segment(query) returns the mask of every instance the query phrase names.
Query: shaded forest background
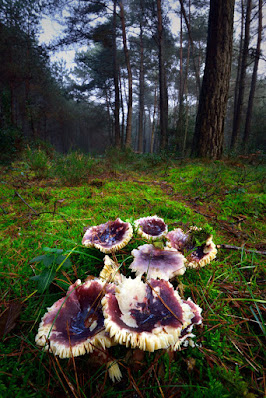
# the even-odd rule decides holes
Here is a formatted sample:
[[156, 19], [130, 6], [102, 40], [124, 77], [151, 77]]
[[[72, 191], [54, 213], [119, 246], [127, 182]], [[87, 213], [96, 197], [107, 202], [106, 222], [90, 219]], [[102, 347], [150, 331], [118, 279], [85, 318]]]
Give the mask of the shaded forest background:
[[[0, 0], [0, 120], [1, 157], [5, 161], [14, 160], [27, 144], [43, 145], [47, 143], [61, 153], [76, 150], [92, 154], [102, 154], [108, 147], [129, 148], [140, 153], [156, 153], [162, 150], [171, 152], [176, 156], [189, 156], [196, 153], [195, 126], [205, 65], [208, 27], [211, 21], [210, 4], [216, 1], [192, 0], [172, 2], [158, 0], [106, 1], [77, 1], [52, 0], [48, 3], [37, 0]], [[265, 57], [262, 51], [263, 13], [264, 1], [236, 0], [235, 5], [233, 48], [229, 90], [227, 96], [227, 108], [222, 135], [223, 153], [247, 153], [266, 149], [265, 134], [265, 74], [259, 72], [265, 68]], [[65, 26], [63, 35], [48, 45], [41, 45], [38, 39], [44, 14], [64, 21]], [[51, 63], [49, 55], [59, 50], [73, 46], [84, 49], [76, 52], [76, 67], [70, 72], [62, 62]], [[177, 22], [172, 28], [169, 16], [169, 9]]]

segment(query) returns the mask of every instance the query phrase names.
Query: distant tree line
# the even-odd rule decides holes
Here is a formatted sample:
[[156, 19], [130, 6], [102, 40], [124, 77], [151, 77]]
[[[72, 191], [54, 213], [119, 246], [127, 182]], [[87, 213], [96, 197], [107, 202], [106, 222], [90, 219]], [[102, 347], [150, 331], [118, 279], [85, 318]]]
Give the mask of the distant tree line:
[[[0, 120], [1, 136], [10, 134], [10, 127], [19, 129], [24, 137], [34, 140], [40, 139], [48, 141], [60, 151], [78, 148], [84, 151], [99, 152], [111, 145], [120, 148], [130, 148], [141, 153], [153, 153], [162, 150], [170, 151], [179, 156], [198, 156], [219, 159], [227, 151], [248, 151], [265, 148], [263, 118], [265, 98], [265, 77], [258, 76], [259, 60], [265, 62], [261, 52], [262, 32], [262, 1], [235, 0], [181, 0], [173, 5], [166, 0], [133, 0], [129, 2], [120, 0], [50, 1], [45, 6], [38, 0], [7, 1], [0, 1], [0, 56], [2, 61], [0, 67]], [[58, 15], [62, 10], [66, 11], [64, 35], [50, 44], [54, 50], [74, 44], [83, 45], [88, 49], [76, 52], [76, 66], [71, 77], [63, 67], [50, 65], [48, 53], [36, 40], [41, 14]]]

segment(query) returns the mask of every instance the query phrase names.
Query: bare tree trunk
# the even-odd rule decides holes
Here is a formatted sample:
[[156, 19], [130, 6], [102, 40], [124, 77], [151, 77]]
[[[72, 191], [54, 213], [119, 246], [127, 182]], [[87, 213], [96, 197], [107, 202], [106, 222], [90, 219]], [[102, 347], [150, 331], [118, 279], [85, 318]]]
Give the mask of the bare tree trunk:
[[234, 95], [234, 107], [233, 122], [233, 126], [235, 125], [237, 117], [237, 109], [239, 90], [239, 86], [240, 74], [242, 58], [243, 46], [243, 42], [244, 22], [244, 0], [241, 0], [241, 25], [240, 38], [239, 53], [238, 58], [237, 73], [235, 86]]
[[178, 150], [179, 149], [180, 135], [182, 135], [183, 124], [184, 108], [183, 104], [184, 94], [183, 72], [183, 23], [182, 12], [181, 10], [180, 17], [180, 47], [179, 56], [180, 60], [179, 65], [180, 65], [179, 80], [179, 105], [178, 118], [176, 130], [176, 150]]
[[[187, 53], [187, 60], [185, 76], [184, 83], [184, 91], [186, 98], [185, 117], [184, 137], [183, 143], [182, 154], [183, 158], [185, 155], [186, 147], [188, 128], [188, 108], [189, 110], [187, 99], [187, 92], [188, 86], [187, 88], [188, 72], [189, 67], [190, 51], [190, 41], [188, 42]], [[189, 25], [190, 27], [190, 13], [191, 1], [189, 0], [189, 18], [188, 16]]]
[[162, 14], [161, 5], [161, 0], [157, 0], [157, 4], [158, 34], [159, 58], [159, 76], [160, 98], [160, 149], [166, 149], [167, 145], [167, 132], [168, 114], [167, 93], [167, 89], [165, 73], [164, 57], [163, 34]]
[[110, 145], [113, 145], [112, 128], [112, 121], [110, 109], [110, 99], [108, 95], [108, 89], [105, 90], [106, 101], [108, 117], [108, 133], [109, 137]]
[[144, 57], [143, 36], [143, 0], [140, 0], [140, 14], [141, 12], [140, 19], [140, 66], [139, 87], [139, 124], [138, 143], [138, 152], [143, 153], [143, 126], [144, 104]]
[[128, 76], [128, 112], [127, 116], [126, 135], [126, 139], [125, 144], [126, 148], [130, 148], [131, 147], [132, 125], [132, 99], [133, 95], [132, 82], [132, 74], [130, 62], [129, 53], [127, 45], [126, 31], [125, 24], [124, 9], [122, 1], [119, 2], [120, 9], [120, 13], [122, 29], [123, 41], [124, 51], [127, 68]]
[[260, 57], [261, 46], [262, 36], [262, 0], [259, 0], [258, 24], [258, 30], [257, 43], [255, 56], [255, 60], [254, 64], [251, 84], [249, 96], [248, 106], [246, 116], [244, 135], [244, 142], [245, 152], [247, 149], [250, 133], [250, 129], [252, 114], [254, 98], [255, 91], [257, 78], [258, 65]]
[[155, 131], [155, 121], [157, 105], [157, 89], [155, 86], [154, 101], [154, 105], [153, 118], [152, 125], [151, 136], [150, 151], [151, 155], [154, 151], [154, 147]]
[[214, 159], [220, 159], [223, 151], [224, 129], [224, 125], [231, 68], [232, 50], [233, 28], [234, 6], [234, 0], [225, 0], [222, 2], [219, 0], [211, 0], [210, 5], [208, 35], [205, 68], [198, 109], [194, 137], [193, 148], [193, 152], [196, 156], [203, 157], [208, 157]]
[[115, 143], [116, 147], [120, 147], [120, 133], [119, 112], [119, 90], [118, 73], [117, 60], [116, 39], [116, 1], [118, 0], [113, 0], [113, 72], [114, 76], [115, 98], [115, 108], [114, 112], [115, 124]]
[[191, 33], [190, 25], [190, 21], [188, 20], [184, 6], [183, 0], [179, 0], [181, 8], [181, 11], [184, 17], [188, 32], [193, 58], [193, 63], [195, 71], [196, 80], [197, 84], [198, 92], [200, 92], [201, 84], [200, 79], [200, 75], [198, 66], [196, 64], [194, 54], [194, 44]]
[[119, 79], [120, 95], [121, 113], [122, 113], [121, 130], [121, 147], [123, 147], [125, 143], [125, 133], [124, 129], [125, 125], [125, 116], [124, 105], [123, 96], [122, 83], [121, 74], [119, 71]]
[[239, 90], [236, 111], [236, 117], [234, 121], [232, 136], [231, 141], [231, 149], [237, 149], [240, 133], [240, 127], [242, 115], [245, 86], [245, 83], [247, 62], [248, 52], [250, 37], [250, 20], [252, 4], [252, 0], [247, 0], [247, 4], [245, 24], [245, 33], [242, 58], [240, 75], [239, 84]]

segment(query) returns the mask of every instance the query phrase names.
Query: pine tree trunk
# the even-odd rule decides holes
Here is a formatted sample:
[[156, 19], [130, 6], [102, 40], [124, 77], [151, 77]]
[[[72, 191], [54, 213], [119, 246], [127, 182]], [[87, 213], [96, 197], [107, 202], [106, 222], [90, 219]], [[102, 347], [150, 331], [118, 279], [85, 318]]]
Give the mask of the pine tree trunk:
[[247, 4], [245, 24], [245, 34], [243, 46], [243, 50], [241, 66], [239, 84], [239, 90], [238, 94], [236, 110], [235, 115], [236, 116], [234, 121], [231, 142], [231, 149], [235, 149], [238, 147], [240, 135], [240, 127], [242, 116], [243, 105], [245, 86], [246, 73], [248, 53], [250, 37], [250, 20], [252, 4], [252, 0], [247, 0]]
[[201, 157], [208, 157], [214, 159], [220, 159], [223, 151], [224, 131], [224, 125], [231, 68], [232, 50], [233, 28], [234, 6], [234, 0], [210, 0], [210, 7], [206, 60], [203, 80], [201, 90], [194, 134], [193, 151], [194, 155]]
[[200, 92], [201, 85], [200, 78], [199, 66], [196, 65], [194, 54], [194, 45], [191, 33], [190, 24], [190, 22], [188, 18], [187, 17], [184, 5], [183, 0], [179, 0], [181, 8], [181, 11], [184, 17], [185, 22], [187, 27], [189, 37], [189, 41], [191, 45], [191, 49], [193, 57], [193, 65], [195, 70], [195, 74], [198, 92]]
[[164, 56], [163, 35], [162, 13], [161, 6], [161, 0], [157, 0], [157, 8], [158, 36], [159, 58], [159, 76], [160, 98], [160, 149], [166, 149], [167, 145], [167, 131], [168, 115], [167, 92], [167, 86], [165, 74]]
[[140, 66], [139, 87], [139, 124], [138, 145], [138, 152], [143, 153], [143, 126], [144, 104], [144, 57], [143, 36], [143, 11], [144, 13], [143, 6], [143, 0], [140, 0], [140, 14], [141, 12], [140, 19]]
[[[184, 91], [186, 98], [185, 117], [184, 136], [183, 143], [182, 154], [183, 158], [185, 156], [187, 139], [188, 127], [188, 112], [189, 108], [187, 99], [188, 85], [187, 83], [188, 79], [189, 60], [190, 58], [190, 41], [188, 42], [187, 53], [187, 59], [185, 76], [184, 83]], [[189, 0], [189, 5], [188, 3], [189, 10], [189, 14], [188, 18], [189, 24], [190, 26], [190, 19], [191, 5], [191, 1]]]
[[119, 79], [120, 97], [121, 111], [122, 115], [121, 126], [121, 133], [120, 131], [121, 139], [121, 147], [123, 147], [125, 143], [125, 123], [125, 114], [124, 107], [123, 94], [122, 83], [121, 74], [119, 71]]
[[237, 69], [237, 73], [235, 86], [234, 95], [234, 107], [233, 122], [233, 126], [235, 125], [237, 117], [237, 107], [239, 91], [239, 86], [240, 74], [242, 58], [243, 46], [243, 42], [244, 22], [244, 0], [241, 0], [241, 24], [240, 39], [239, 52]]
[[126, 148], [130, 148], [131, 147], [132, 125], [132, 100], [133, 96], [132, 81], [132, 74], [130, 62], [129, 53], [127, 45], [126, 31], [125, 24], [124, 9], [122, 1], [119, 2], [120, 9], [120, 13], [122, 29], [123, 43], [125, 57], [128, 75], [128, 111], [127, 116], [126, 135], [126, 139], [125, 144]]
[[114, 112], [115, 124], [115, 145], [116, 147], [120, 147], [120, 132], [119, 111], [119, 91], [118, 70], [117, 64], [116, 35], [116, 1], [118, 0], [113, 0], [113, 72], [114, 76], [115, 98], [115, 108]]
[[258, 66], [260, 55], [262, 36], [262, 0], [259, 0], [258, 24], [258, 25], [258, 32], [255, 59], [253, 70], [252, 78], [249, 96], [248, 106], [247, 110], [245, 123], [244, 138], [244, 143], [245, 151], [247, 150], [250, 134], [250, 129], [254, 99], [257, 77]]
[[179, 59], [180, 57], [179, 63], [180, 67], [179, 78], [179, 106], [178, 119], [176, 131], [176, 148], [178, 151], [179, 147], [180, 139], [179, 137], [182, 136], [183, 129], [184, 109], [184, 92], [183, 71], [183, 28], [182, 11], [180, 14], [180, 44]]
[[155, 86], [154, 100], [154, 104], [153, 117], [151, 133], [150, 153], [152, 154], [154, 151], [155, 132], [155, 121], [157, 105], [157, 89]]

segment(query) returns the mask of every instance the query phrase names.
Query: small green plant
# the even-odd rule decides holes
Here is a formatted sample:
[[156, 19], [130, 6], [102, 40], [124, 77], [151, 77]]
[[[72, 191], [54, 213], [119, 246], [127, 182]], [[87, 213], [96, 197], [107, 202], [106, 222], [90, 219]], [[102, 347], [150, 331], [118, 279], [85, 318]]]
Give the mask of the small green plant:
[[64, 254], [62, 249], [54, 249], [46, 247], [45, 246], [44, 250], [46, 254], [38, 256], [32, 259], [29, 263], [41, 263], [45, 268], [37, 275], [31, 277], [32, 280], [37, 281], [38, 285], [37, 289], [39, 293], [43, 294], [49, 287], [53, 281], [57, 273], [61, 267], [64, 269], [69, 269], [72, 265], [71, 261], [68, 256]]
[[50, 160], [45, 151], [40, 149], [37, 149], [33, 150], [30, 148], [28, 148], [25, 155], [27, 164], [28, 164], [31, 170], [35, 173], [36, 177], [41, 178], [46, 178], [49, 176], [50, 166]]
[[55, 162], [54, 171], [55, 176], [59, 178], [61, 182], [66, 185], [70, 185], [80, 183], [84, 180], [91, 170], [93, 165], [93, 159], [81, 153], [77, 152], [72, 152], [66, 155], [62, 155], [58, 156]]

